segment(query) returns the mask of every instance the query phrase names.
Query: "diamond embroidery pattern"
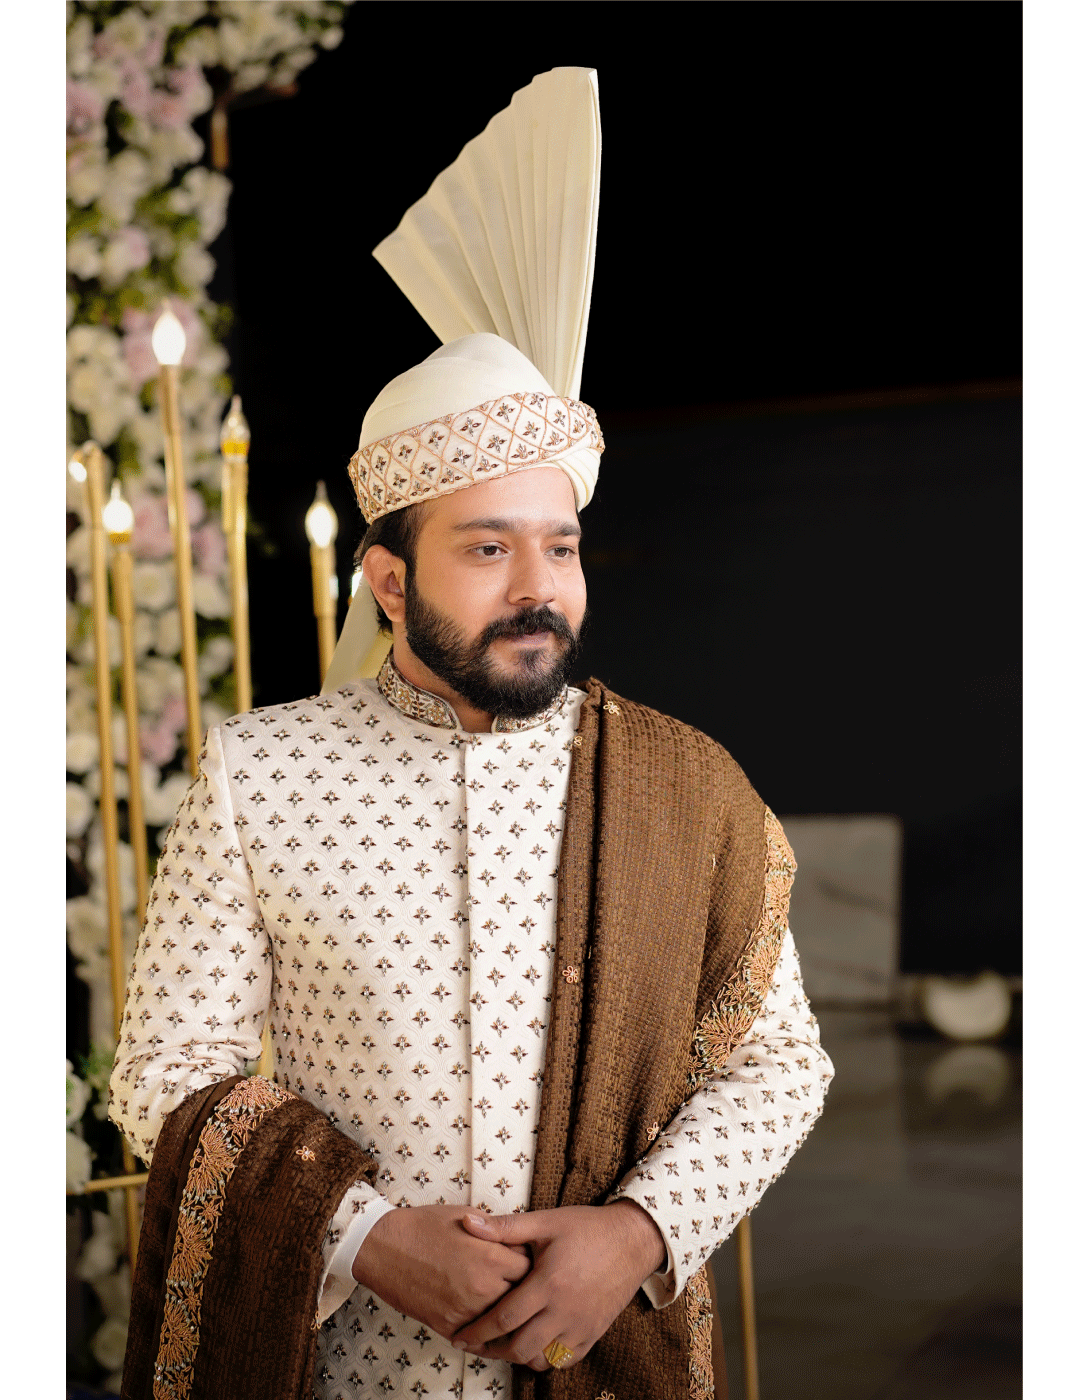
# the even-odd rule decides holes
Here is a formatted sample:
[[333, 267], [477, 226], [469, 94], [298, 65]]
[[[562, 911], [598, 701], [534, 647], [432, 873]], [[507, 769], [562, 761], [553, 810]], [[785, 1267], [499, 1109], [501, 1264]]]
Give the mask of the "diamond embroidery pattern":
[[506, 395], [459, 414], [450, 414], [405, 430], [357, 450], [348, 466], [363, 516], [369, 521], [408, 504], [550, 461], [584, 446], [603, 451], [604, 441], [593, 409], [579, 401], [536, 392]]

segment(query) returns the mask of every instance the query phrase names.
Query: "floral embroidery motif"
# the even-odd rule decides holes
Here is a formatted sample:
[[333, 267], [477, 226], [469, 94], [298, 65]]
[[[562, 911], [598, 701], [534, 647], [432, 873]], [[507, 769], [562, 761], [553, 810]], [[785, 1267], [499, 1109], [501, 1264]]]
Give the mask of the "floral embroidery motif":
[[578, 984], [580, 975], [578, 969], [572, 965], [568, 965], [562, 971], [562, 976], [569, 985]]
[[595, 1400], [616, 1400], [614, 1393], [604, 1390]]
[[180, 1204], [175, 1241], [166, 1279], [164, 1314], [153, 1385], [153, 1400], [185, 1400], [190, 1395], [200, 1335], [200, 1316], [203, 1286], [212, 1255], [215, 1232], [224, 1201], [225, 1190], [244, 1147], [265, 1116], [294, 1097], [266, 1078], [254, 1077], [234, 1087], [217, 1106], [204, 1127], [195, 1150]]
[[612, 701], [605, 701], [602, 707], [605, 711], [613, 715], [620, 715], [621, 711], [618, 705]]
[[304, 1161], [312, 1161], [316, 1160], [316, 1155], [307, 1145], [302, 1145], [295, 1150], [295, 1155]]
[[404, 430], [356, 450], [348, 468], [362, 513], [368, 522], [407, 505], [464, 488], [473, 484], [553, 461], [583, 447], [603, 451], [604, 441], [593, 409], [577, 400], [531, 392], [506, 395], [460, 413], [448, 415]]
[[691, 1093], [722, 1069], [732, 1051], [746, 1036], [764, 1005], [780, 955], [786, 928], [791, 888], [796, 868], [794, 857], [777, 817], [766, 807], [764, 825], [766, 848], [766, 864], [762, 910], [757, 927], [731, 978], [724, 985], [696, 1029], [693, 1041], [693, 1064], [689, 1076]]
[[689, 1400], [713, 1400], [715, 1390], [712, 1363], [712, 1336], [713, 1320], [712, 1307], [706, 1271], [707, 1265], [688, 1279], [685, 1290], [687, 1301], [687, 1319], [689, 1331]]
[[[394, 662], [392, 649], [384, 661], [377, 678], [377, 685], [384, 698], [399, 711], [409, 717], [434, 727], [456, 730], [460, 728], [455, 712], [444, 699], [415, 686], [403, 677]], [[549, 722], [561, 713], [568, 698], [568, 689], [565, 685], [560, 694], [545, 710], [519, 720], [498, 716], [493, 723], [492, 732], [511, 733], [533, 728]]]
[[649, 1142], [654, 1141], [658, 1135], [660, 1130], [660, 1124], [655, 1120], [648, 1130], [648, 1138]]

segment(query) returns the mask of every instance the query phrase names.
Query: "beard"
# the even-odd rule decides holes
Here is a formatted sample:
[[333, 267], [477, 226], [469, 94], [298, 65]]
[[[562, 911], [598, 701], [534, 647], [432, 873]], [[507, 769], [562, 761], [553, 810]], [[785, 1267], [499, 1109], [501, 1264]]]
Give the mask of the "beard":
[[[484, 713], [514, 719], [525, 719], [547, 708], [559, 696], [578, 657], [587, 614], [576, 632], [562, 615], [543, 605], [489, 623], [471, 643], [457, 624], [426, 600], [409, 578], [405, 588], [405, 632], [412, 653], [467, 703]], [[556, 639], [557, 651], [550, 661], [542, 651], [525, 651], [518, 657], [514, 674], [500, 673], [490, 654], [491, 644], [502, 638], [534, 635], [545, 630]]]

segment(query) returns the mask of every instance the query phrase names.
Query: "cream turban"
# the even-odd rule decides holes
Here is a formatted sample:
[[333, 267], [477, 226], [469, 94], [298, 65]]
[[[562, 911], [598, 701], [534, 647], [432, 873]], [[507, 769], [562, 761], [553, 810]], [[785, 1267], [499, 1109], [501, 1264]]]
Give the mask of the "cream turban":
[[[365, 415], [359, 447], [348, 465], [362, 512], [369, 522], [388, 512], [493, 478], [543, 465], [556, 465], [570, 477], [579, 510], [591, 499], [604, 443], [593, 410], [578, 400], [592, 286], [599, 190], [600, 142], [598, 91], [595, 70], [565, 67], [538, 76], [468, 144], [373, 254], [444, 343], [431, 356], [386, 384]], [[323, 689], [335, 689], [356, 676], [377, 631], [373, 604], [365, 584], [353, 602]]]

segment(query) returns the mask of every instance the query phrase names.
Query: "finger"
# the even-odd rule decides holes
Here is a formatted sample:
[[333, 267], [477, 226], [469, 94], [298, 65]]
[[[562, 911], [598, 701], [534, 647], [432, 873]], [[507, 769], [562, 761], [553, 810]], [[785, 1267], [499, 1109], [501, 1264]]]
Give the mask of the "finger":
[[512, 1283], [519, 1283], [530, 1273], [532, 1266], [531, 1259], [524, 1250], [515, 1249], [506, 1251], [500, 1258], [500, 1272], [505, 1281]]
[[450, 1340], [455, 1348], [477, 1352], [486, 1344], [515, 1332], [525, 1324], [546, 1305], [546, 1289], [530, 1274], [520, 1285], [506, 1293], [485, 1313], [471, 1322]]
[[534, 1357], [526, 1364], [535, 1371], [545, 1371], [550, 1368], [549, 1364], [543, 1354]]
[[558, 1369], [565, 1369], [579, 1361], [591, 1348], [591, 1341], [576, 1342], [573, 1321], [555, 1311], [544, 1309], [516, 1333], [487, 1344], [478, 1353], [487, 1358], [528, 1365], [535, 1370], [538, 1358], [543, 1364], [542, 1369], [550, 1368], [543, 1351], [557, 1339], [571, 1351], [571, 1357], [561, 1363]]
[[546, 1238], [549, 1232], [548, 1212], [533, 1212], [496, 1216], [489, 1216], [479, 1211], [469, 1210], [462, 1216], [462, 1224], [467, 1231], [477, 1237], [508, 1245], [520, 1245]]

